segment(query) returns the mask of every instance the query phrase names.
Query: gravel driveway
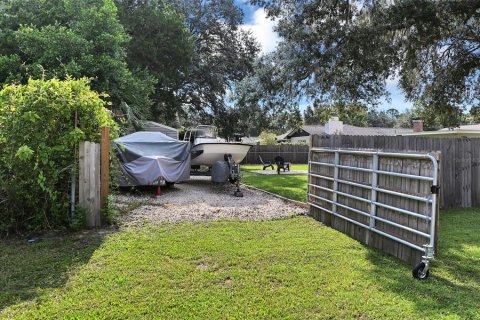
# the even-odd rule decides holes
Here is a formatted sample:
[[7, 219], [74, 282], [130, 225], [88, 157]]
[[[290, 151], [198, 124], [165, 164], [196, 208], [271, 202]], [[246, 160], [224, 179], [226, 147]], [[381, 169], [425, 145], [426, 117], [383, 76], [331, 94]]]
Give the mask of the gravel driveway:
[[265, 220], [282, 218], [306, 213], [306, 209], [295, 206], [280, 199], [256, 190], [242, 187], [244, 198], [233, 197], [234, 185], [228, 184], [218, 187], [211, 184], [210, 177], [200, 177], [196, 176], [186, 183], [176, 184], [173, 189], [163, 190], [163, 194], [158, 198], [152, 198], [152, 193], [137, 194], [125, 193], [116, 196], [115, 201], [118, 207], [131, 205], [133, 203], [142, 203], [139, 207], [122, 217], [121, 223], [127, 224], [144, 221], [163, 222], [202, 221], [228, 219], [251, 220]]

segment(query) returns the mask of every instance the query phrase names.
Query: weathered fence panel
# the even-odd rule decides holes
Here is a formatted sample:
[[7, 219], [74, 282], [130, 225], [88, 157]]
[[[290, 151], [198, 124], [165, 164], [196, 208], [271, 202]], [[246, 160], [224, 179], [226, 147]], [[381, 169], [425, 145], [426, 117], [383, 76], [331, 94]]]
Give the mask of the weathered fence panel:
[[264, 161], [269, 161], [273, 162], [276, 156], [280, 156], [284, 158], [286, 162], [289, 162], [299, 164], [304, 164], [308, 163], [308, 158], [309, 146], [305, 145], [288, 145], [281, 144], [277, 145], [256, 145], [252, 147], [243, 162], [243, 163], [254, 164], [260, 164], [259, 156], [261, 156]]
[[100, 221], [100, 144], [86, 141], [88, 142], [81, 142], [79, 150], [79, 206], [86, 211], [86, 218], [87, 226], [92, 227], [100, 226], [101, 222]]
[[431, 185], [438, 185], [439, 169], [438, 165], [439, 153], [430, 154], [420, 153], [389, 153], [356, 149], [356, 151], [349, 150], [319, 149], [312, 148], [309, 163], [308, 201], [310, 205], [310, 215], [337, 230], [367, 245], [380, 249], [413, 265], [421, 262], [428, 249], [423, 248], [425, 244], [436, 250], [436, 232], [439, 212], [438, 197]]
[[441, 163], [442, 173], [441, 198], [441, 206], [444, 208], [463, 207], [480, 206], [480, 139], [460, 138], [429, 138], [405, 136], [321, 136], [315, 135], [311, 137], [311, 143], [312, 147], [369, 149], [377, 149], [387, 151], [422, 151], [427, 152], [440, 151], [442, 155]]

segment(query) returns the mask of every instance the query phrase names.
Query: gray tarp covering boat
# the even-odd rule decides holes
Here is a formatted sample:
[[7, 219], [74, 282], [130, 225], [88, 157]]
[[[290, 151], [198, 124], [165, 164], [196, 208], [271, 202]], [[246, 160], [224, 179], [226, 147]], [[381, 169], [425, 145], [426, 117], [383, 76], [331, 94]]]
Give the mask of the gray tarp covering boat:
[[120, 181], [120, 186], [131, 185], [150, 185], [155, 183], [159, 178], [169, 182], [177, 182], [189, 180], [190, 174], [190, 143], [187, 141], [180, 141], [169, 137], [159, 132], [138, 132], [119, 138], [114, 141], [117, 155], [120, 161], [122, 171], [126, 179], [120, 179], [125, 181]]

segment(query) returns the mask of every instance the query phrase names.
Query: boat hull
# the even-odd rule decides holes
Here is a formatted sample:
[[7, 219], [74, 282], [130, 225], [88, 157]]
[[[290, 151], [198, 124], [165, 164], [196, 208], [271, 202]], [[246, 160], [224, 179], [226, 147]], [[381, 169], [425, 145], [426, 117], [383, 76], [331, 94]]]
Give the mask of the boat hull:
[[252, 145], [245, 144], [239, 143], [202, 143], [193, 146], [191, 152], [191, 164], [196, 166], [201, 165], [212, 167], [216, 161], [225, 161], [225, 154], [231, 154], [233, 159], [236, 163], [240, 163], [246, 156]]

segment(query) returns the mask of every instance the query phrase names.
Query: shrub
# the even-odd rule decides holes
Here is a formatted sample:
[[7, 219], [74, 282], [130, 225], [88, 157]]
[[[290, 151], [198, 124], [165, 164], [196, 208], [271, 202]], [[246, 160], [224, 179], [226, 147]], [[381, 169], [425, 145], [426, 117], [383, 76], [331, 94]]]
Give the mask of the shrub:
[[23, 230], [32, 231], [48, 228], [66, 228], [71, 222], [69, 218], [69, 204], [70, 176], [76, 162], [78, 143], [83, 140], [99, 141], [99, 127], [110, 126], [113, 137], [117, 129], [110, 112], [105, 107], [106, 103], [99, 94], [91, 90], [87, 79], [61, 81], [54, 79], [48, 81], [40, 80], [29, 80], [26, 85], [6, 85], [0, 93], [0, 233]]
[[277, 144], [277, 135], [274, 133], [272, 132], [262, 131], [259, 136], [261, 145], [273, 145]]

